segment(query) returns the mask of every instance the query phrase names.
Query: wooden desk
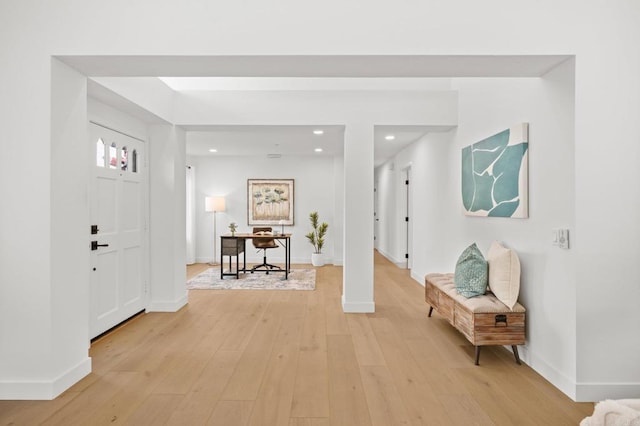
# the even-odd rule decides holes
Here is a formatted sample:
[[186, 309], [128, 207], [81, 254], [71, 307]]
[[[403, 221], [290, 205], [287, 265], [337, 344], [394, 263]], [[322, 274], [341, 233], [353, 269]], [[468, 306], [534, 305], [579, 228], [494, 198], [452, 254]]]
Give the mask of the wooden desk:
[[[290, 242], [291, 234], [266, 235], [247, 233], [235, 233], [234, 235], [228, 234], [220, 236], [222, 249], [221, 254], [221, 279], [225, 276], [235, 276], [237, 279], [240, 271], [246, 274], [246, 254], [244, 254], [246, 247], [246, 240], [251, 239], [273, 239], [285, 249], [285, 265], [284, 269], [273, 269], [268, 272], [284, 272], [287, 280], [291, 265], [291, 246]], [[224, 273], [224, 267], [223, 256], [236, 256], [236, 273]], [[243, 252], [243, 268], [239, 270], [239, 255]], [[225, 247], [229, 249], [225, 255]], [[229, 262], [231, 270], [231, 258]]]

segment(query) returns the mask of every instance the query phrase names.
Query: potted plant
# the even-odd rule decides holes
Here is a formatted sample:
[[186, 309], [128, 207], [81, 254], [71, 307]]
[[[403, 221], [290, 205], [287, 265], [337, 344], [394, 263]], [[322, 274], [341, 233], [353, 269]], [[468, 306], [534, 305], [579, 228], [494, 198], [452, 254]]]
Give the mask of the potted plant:
[[310, 220], [313, 230], [305, 235], [314, 248], [314, 252], [312, 254], [312, 262], [313, 266], [324, 266], [324, 260], [322, 254], [322, 250], [324, 243], [324, 239], [328, 226], [327, 222], [319, 223], [319, 217], [317, 212], [313, 212], [309, 214]]
[[235, 233], [237, 229], [237, 224], [235, 222], [231, 222], [229, 225], [229, 228], [232, 236], [235, 236]]

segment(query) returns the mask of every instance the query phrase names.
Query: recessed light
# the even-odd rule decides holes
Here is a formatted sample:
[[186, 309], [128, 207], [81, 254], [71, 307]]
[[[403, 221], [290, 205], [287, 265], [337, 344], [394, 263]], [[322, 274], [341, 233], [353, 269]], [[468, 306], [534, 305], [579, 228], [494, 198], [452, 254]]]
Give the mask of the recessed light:
[[321, 135], [324, 134], [324, 131], [319, 129], [315, 129], [317, 130], [313, 130], [313, 134], [317, 135]]
[[318, 152], [323, 152], [323, 149], [321, 148], [315, 148], [315, 150], [313, 151]]
[[217, 151], [217, 149], [209, 149], [209, 152], [216, 153]]
[[393, 135], [387, 135], [386, 134], [385, 139], [390, 141], [395, 139], [395, 136]]

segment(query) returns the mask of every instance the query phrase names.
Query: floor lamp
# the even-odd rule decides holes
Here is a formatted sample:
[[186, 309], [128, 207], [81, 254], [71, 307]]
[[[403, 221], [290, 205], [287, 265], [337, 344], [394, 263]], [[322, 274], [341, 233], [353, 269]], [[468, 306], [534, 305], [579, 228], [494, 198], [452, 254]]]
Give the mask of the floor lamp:
[[213, 212], [213, 250], [212, 261], [208, 264], [215, 265], [217, 264], [216, 247], [217, 232], [216, 225], [216, 216], [217, 212], [225, 212], [225, 198], [221, 196], [216, 196], [212, 197], [206, 197], [205, 202], [205, 212]]

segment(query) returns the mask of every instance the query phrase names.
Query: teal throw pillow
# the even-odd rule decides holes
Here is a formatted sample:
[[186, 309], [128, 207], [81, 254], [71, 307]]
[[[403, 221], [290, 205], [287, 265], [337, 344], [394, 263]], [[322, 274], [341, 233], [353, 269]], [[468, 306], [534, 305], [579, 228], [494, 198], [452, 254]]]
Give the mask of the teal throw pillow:
[[468, 298], [485, 294], [488, 281], [488, 265], [482, 254], [474, 242], [462, 252], [456, 264], [454, 281], [458, 293]]

